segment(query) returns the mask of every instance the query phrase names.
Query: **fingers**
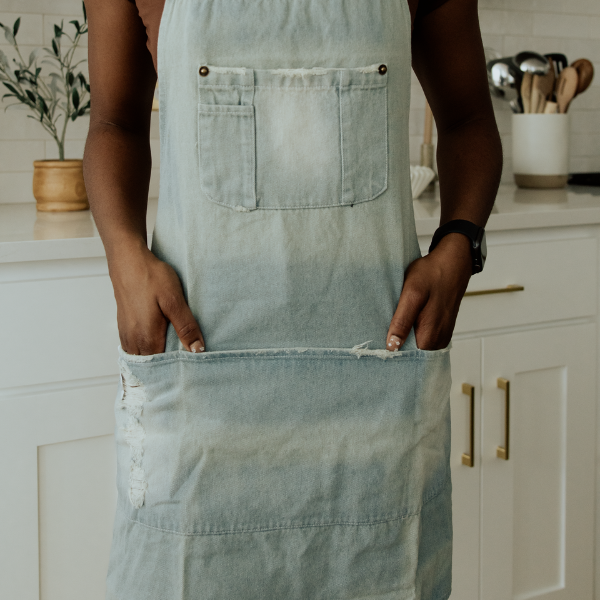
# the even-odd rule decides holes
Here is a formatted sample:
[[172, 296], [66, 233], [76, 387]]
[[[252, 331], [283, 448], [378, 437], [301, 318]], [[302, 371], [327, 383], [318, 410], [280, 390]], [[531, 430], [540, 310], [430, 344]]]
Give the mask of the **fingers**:
[[394, 315], [391, 321], [387, 336], [386, 344], [386, 348], [391, 351], [398, 350], [405, 342], [420, 312], [427, 303], [429, 297], [429, 293], [409, 284], [409, 280], [406, 280]]
[[173, 291], [165, 298], [160, 298], [159, 302], [161, 310], [167, 319], [172, 323], [179, 338], [187, 351], [196, 353], [205, 351], [205, 343], [199, 326], [181, 291]]

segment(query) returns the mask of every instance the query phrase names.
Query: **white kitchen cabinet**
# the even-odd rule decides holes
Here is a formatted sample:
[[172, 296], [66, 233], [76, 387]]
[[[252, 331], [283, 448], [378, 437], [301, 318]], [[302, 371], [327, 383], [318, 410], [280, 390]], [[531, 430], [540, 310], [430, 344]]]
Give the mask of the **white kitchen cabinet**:
[[[493, 237], [485, 278], [472, 277], [469, 291], [494, 290], [498, 293], [469, 296], [462, 303], [452, 354], [452, 456], [454, 540], [452, 600], [574, 600], [593, 598], [594, 570], [595, 466], [597, 359], [597, 232], [568, 230], [548, 233], [553, 238], [528, 241], [517, 235]], [[473, 387], [475, 413], [471, 432], [469, 387]], [[473, 466], [464, 454], [470, 454], [471, 434], [474, 440]], [[503, 293], [507, 285], [520, 285], [522, 290]]]

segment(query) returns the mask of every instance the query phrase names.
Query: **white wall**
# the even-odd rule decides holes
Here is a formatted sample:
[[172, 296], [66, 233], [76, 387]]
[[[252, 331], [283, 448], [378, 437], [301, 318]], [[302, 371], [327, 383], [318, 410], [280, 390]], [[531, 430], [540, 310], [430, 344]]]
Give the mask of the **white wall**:
[[[571, 150], [571, 171], [600, 171], [600, 0], [480, 0], [480, 20], [485, 45], [496, 49], [504, 55], [510, 55], [522, 50], [565, 53], [570, 61], [583, 57], [589, 58], [595, 64], [597, 76], [590, 89], [574, 100], [570, 108], [572, 115]], [[31, 191], [32, 160], [57, 157], [56, 144], [34, 120], [26, 117], [28, 112], [11, 108], [6, 111], [0, 109], [0, 203], [34, 201]], [[0, 22], [11, 26], [18, 16], [22, 17], [21, 28], [17, 38], [27, 54], [36, 46], [49, 45], [53, 34], [53, 24], [62, 20], [81, 19], [81, 4], [79, 0], [0, 0]], [[424, 118], [424, 96], [413, 74], [410, 128], [411, 162], [418, 163]], [[503, 181], [511, 181], [510, 150], [510, 124], [511, 112], [506, 103], [494, 98], [497, 119], [504, 143], [506, 160]], [[83, 117], [68, 126], [66, 158], [82, 158], [89, 117]], [[158, 115], [153, 112], [152, 145], [154, 160], [150, 191], [152, 197], [158, 196]], [[0, 47], [11, 59], [13, 51], [0, 33]], [[80, 56], [85, 59], [85, 44], [81, 47]]]

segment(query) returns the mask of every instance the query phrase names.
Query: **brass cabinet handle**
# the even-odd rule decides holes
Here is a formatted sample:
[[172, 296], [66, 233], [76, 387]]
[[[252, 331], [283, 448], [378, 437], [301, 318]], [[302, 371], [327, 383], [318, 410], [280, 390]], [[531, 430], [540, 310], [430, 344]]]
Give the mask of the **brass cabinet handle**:
[[505, 440], [504, 447], [498, 446], [496, 452], [497, 457], [505, 460], [509, 460], [509, 436], [510, 428], [509, 430], [510, 418], [510, 384], [509, 380], [502, 378], [497, 378], [497, 386], [505, 391]]
[[474, 417], [475, 403], [475, 387], [467, 383], [462, 383], [462, 392], [470, 397], [470, 415], [469, 419], [470, 423], [470, 453], [462, 453], [462, 464], [469, 467], [474, 467], [474, 429], [475, 421]]
[[524, 291], [524, 286], [514, 284], [510, 284], [503, 288], [495, 288], [482, 290], [468, 291], [464, 293], [464, 297], [473, 296], [483, 295], [504, 293], [508, 293], [520, 291]]

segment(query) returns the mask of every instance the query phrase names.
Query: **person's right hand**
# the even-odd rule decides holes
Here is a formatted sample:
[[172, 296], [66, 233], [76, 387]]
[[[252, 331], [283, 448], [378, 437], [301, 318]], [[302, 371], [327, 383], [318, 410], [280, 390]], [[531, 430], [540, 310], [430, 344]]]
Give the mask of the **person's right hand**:
[[110, 264], [110, 274], [117, 304], [117, 321], [121, 346], [124, 351], [130, 354], [147, 355], [165, 352], [166, 334], [169, 321], [173, 324], [175, 330], [185, 349], [191, 352], [201, 352], [205, 350], [205, 343], [200, 329], [185, 299], [179, 277], [171, 266], [157, 258], [148, 248], [123, 255], [117, 264]]

